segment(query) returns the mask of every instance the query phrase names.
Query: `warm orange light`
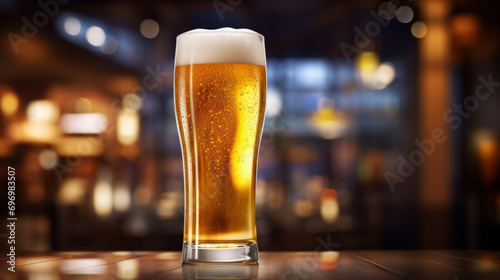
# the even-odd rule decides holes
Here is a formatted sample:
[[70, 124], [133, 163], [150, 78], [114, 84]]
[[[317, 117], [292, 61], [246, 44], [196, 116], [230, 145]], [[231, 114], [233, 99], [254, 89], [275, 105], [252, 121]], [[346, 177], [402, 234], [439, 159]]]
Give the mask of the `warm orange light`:
[[8, 133], [9, 137], [15, 141], [22, 142], [48, 143], [53, 143], [60, 137], [60, 132], [57, 126], [53, 124], [49, 123], [39, 123], [25, 122], [10, 124]]
[[325, 201], [327, 200], [334, 199], [336, 200], [338, 196], [338, 194], [336, 190], [327, 188], [329, 189], [323, 189], [321, 193], [321, 201]]
[[11, 92], [5, 92], [1, 97], [1, 109], [4, 116], [8, 117], [12, 116], [17, 112], [19, 105], [19, 100], [17, 96], [17, 95]]
[[139, 121], [139, 116], [137, 112], [133, 110], [129, 109], [124, 109], [119, 112], [118, 116], [117, 125], [117, 136], [118, 140], [121, 144], [128, 145], [135, 143], [138, 139], [140, 126]]
[[447, 15], [449, 14], [450, 6], [450, 2], [452, 1], [441, 1], [427, 0], [425, 1], [420, 1], [422, 2], [420, 6], [421, 10], [421, 14], [424, 14], [426, 19], [431, 20], [435, 20], [433, 19], [439, 20], [443, 18]]
[[97, 136], [69, 136], [67, 137], [63, 137], [59, 139], [54, 147], [59, 156], [64, 156], [94, 157], [101, 155], [104, 151], [104, 142]]
[[86, 195], [86, 182], [84, 179], [76, 178], [67, 178], [62, 184], [60, 188], [57, 196], [58, 204], [61, 205], [77, 205], [81, 204], [84, 200], [84, 196]]
[[139, 275], [139, 261], [136, 259], [129, 259], [127, 260], [123, 260], [119, 262], [117, 262], [116, 267], [117, 265], [117, 269], [116, 271], [119, 278], [119, 279], [130, 280], [137, 279]]
[[479, 19], [475, 15], [469, 14], [457, 14], [451, 18], [450, 25], [452, 34], [456, 44], [462, 46], [469, 46], [473, 45], [477, 42], [479, 37], [480, 23]]
[[299, 217], [307, 217], [311, 216], [314, 208], [314, 205], [312, 201], [310, 200], [304, 199], [300, 199], [294, 202], [294, 213]]
[[497, 177], [497, 172], [500, 161], [498, 160], [500, 152], [499, 144], [496, 138], [490, 133], [486, 131], [478, 131], [475, 136], [477, 144], [477, 152], [479, 160], [480, 170], [480, 176], [483, 182], [488, 185], [492, 185]]
[[317, 129], [320, 136], [325, 139], [333, 139], [338, 137], [342, 135], [347, 127], [347, 123], [344, 116], [336, 111], [335, 111], [333, 107], [325, 107], [317, 110], [310, 118], [310, 124]]
[[79, 98], [75, 103], [75, 112], [78, 113], [91, 113], [92, 111], [92, 103], [89, 99], [85, 98]]
[[124, 212], [129, 210], [131, 202], [131, 195], [130, 191], [125, 184], [122, 183], [117, 185], [114, 189], [113, 195], [114, 205], [114, 209], [119, 212]]
[[11, 155], [14, 150], [13, 148], [14, 144], [11, 140], [5, 139], [0, 138], [0, 157], [5, 157]]
[[55, 123], [59, 117], [59, 107], [53, 102], [49, 100], [36, 100], [29, 103], [27, 109], [27, 117], [30, 123]]
[[321, 194], [321, 199], [320, 212], [322, 220], [326, 223], [334, 223], [337, 219], [339, 215], [339, 206], [337, 198], [338, 196], [337, 191], [333, 189], [324, 189]]
[[158, 202], [157, 209], [157, 213], [160, 218], [165, 219], [169, 219], [173, 218], [176, 214], [178, 214], [179, 209], [178, 207], [179, 205], [182, 201], [183, 194], [180, 192], [165, 192], [163, 193], [162, 193]]
[[111, 214], [112, 210], [113, 197], [112, 190], [111, 181], [112, 177], [111, 170], [104, 169], [100, 171], [98, 176], [96, 186], [95, 184], [93, 199], [94, 209], [97, 215], [102, 218], [106, 218]]
[[325, 270], [332, 270], [336, 268], [339, 255], [339, 252], [329, 251], [325, 252], [320, 252], [320, 269]]

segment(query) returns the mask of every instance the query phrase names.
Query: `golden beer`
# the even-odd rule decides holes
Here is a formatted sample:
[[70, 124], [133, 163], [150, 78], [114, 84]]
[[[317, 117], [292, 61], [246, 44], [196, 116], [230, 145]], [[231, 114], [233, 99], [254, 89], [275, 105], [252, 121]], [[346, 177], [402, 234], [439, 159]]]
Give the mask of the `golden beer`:
[[[185, 219], [183, 261], [188, 262], [256, 262], [258, 257], [256, 243], [255, 210], [255, 190], [257, 159], [264, 118], [266, 81], [266, 70], [264, 65], [249, 63], [246, 58], [240, 59], [232, 55], [210, 61], [210, 56], [204, 55], [200, 61], [205, 63], [190, 63], [183, 65], [176, 59], [174, 92], [176, 114], [183, 155], [185, 190]], [[224, 30], [223, 37], [231, 39], [231, 35]], [[245, 37], [256, 33], [236, 34]], [[176, 58], [181, 50], [178, 42]]]

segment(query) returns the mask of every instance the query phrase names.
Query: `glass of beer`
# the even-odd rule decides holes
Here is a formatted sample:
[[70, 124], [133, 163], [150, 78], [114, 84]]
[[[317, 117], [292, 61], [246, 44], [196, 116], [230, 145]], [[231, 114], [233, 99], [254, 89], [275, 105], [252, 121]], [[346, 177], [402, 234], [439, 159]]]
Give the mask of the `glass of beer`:
[[256, 240], [255, 211], [255, 190], [257, 161], [264, 118], [266, 94], [266, 61], [263, 35], [247, 29], [222, 28], [215, 30], [196, 29], [177, 36], [175, 64], [174, 92], [176, 115], [183, 156], [185, 196], [184, 239], [182, 254], [182, 261], [186, 263], [258, 263], [258, 250]]

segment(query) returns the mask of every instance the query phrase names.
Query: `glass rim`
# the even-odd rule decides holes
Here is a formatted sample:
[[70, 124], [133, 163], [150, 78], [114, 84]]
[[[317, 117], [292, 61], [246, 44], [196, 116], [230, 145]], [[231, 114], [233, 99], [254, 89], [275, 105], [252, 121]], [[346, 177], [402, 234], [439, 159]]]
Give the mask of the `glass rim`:
[[194, 35], [198, 35], [202, 34], [206, 35], [219, 34], [242, 34], [251, 36], [252, 35], [259, 37], [263, 39], [265, 38], [263, 35], [253, 30], [245, 28], [233, 28], [223, 27], [225, 28], [212, 29], [208, 29], [200, 28], [194, 29], [184, 32], [176, 36], [177, 40], [178, 39], [184, 36]]

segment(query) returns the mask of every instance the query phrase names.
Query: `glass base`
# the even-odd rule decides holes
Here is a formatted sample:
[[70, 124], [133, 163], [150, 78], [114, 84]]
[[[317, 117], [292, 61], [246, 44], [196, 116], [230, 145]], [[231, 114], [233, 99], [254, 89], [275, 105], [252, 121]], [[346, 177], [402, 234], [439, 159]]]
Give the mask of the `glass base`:
[[206, 263], [230, 263], [253, 264], [258, 262], [258, 250], [257, 243], [252, 242], [244, 243], [218, 243], [196, 244], [185, 242], [184, 241], [182, 253], [182, 261], [185, 263], [199, 264]]

